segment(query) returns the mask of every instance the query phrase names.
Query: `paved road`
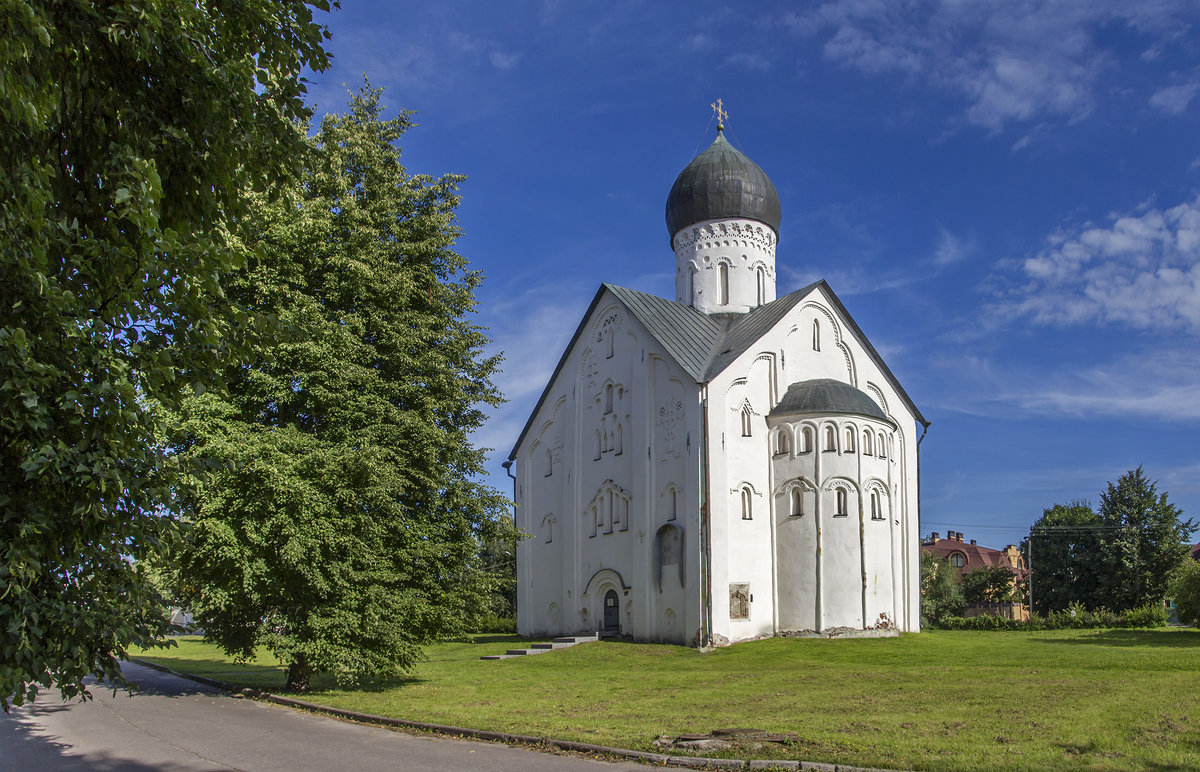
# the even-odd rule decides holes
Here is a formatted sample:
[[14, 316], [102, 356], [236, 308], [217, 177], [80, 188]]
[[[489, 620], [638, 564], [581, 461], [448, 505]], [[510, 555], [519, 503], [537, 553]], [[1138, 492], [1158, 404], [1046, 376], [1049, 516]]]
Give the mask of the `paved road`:
[[133, 697], [92, 686], [93, 700], [86, 703], [64, 703], [45, 695], [35, 703], [0, 715], [0, 772], [103, 770], [130, 772], [179, 772], [305, 770], [371, 771], [386, 770], [494, 770], [498, 772], [633, 772], [645, 772], [647, 767], [633, 763], [616, 764], [575, 757], [552, 755], [490, 743], [411, 735], [381, 728], [364, 726], [246, 699], [238, 699], [194, 682], [133, 664], [126, 664], [126, 675], [140, 683], [144, 691]]

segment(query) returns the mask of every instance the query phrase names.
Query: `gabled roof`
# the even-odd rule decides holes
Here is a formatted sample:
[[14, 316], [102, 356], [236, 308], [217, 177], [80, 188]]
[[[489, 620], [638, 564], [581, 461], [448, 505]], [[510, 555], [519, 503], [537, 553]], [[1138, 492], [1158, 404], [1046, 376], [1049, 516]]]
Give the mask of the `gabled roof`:
[[864, 348], [917, 419], [924, 425], [929, 425], [874, 348], [825, 281], [821, 280], [743, 314], [707, 315], [690, 306], [634, 290], [606, 283], [601, 285], [571, 338], [508, 457], [513, 459], [549, 394], [551, 388], [605, 292], [611, 293], [638, 320], [685, 372], [700, 384], [710, 382], [781, 320], [794, 307], [818, 289], [823, 290]]

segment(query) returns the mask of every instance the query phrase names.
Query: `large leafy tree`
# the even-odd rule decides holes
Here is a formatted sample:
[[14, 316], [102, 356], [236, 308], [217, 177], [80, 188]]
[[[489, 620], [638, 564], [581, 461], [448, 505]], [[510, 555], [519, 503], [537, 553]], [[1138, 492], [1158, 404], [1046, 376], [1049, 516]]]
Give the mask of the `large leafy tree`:
[[325, 29], [314, 21], [309, 5], [329, 8], [324, 0], [105, 2], [78, 0], [1, 0], [0, 10], [0, 385], [0, 707], [19, 704], [55, 684], [65, 697], [86, 694], [81, 679], [90, 674], [120, 682], [118, 661], [130, 644], [150, 644], [164, 631], [155, 597], [136, 564], [170, 538], [174, 527], [167, 511], [174, 472], [162, 448], [162, 415], [221, 361], [233, 356], [243, 316], [222, 299], [215, 277], [236, 263], [240, 253], [230, 235], [247, 186], [265, 187], [290, 169], [305, 138], [295, 122], [304, 116], [302, 71], [326, 67]]
[[1190, 537], [1197, 527], [1191, 519], [1183, 519], [1181, 509], [1169, 502], [1167, 492], [1157, 492], [1157, 484], [1149, 479], [1140, 466], [1121, 476], [1115, 484], [1110, 482], [1102, 494], [1098, 514], [1107, 528], [1103, 542], [1103, 563], [1106, 568], [1101, 586], [1108, 607], [1115, 610], [1124, 610], [1163, 600], [1172, 576], [1188, 554]]
[[189, 404], [183, 441], [191, 457], [215, 460], [220, 471], [187, 501], [192, 541], [180, 559], [181, 588], [201, 627], [230, 654], [249, 658], [261, 644], [289, 663], [288, 688], [303, 690], [315, 672], [330, 672], [342, 678], [394, 675], [413, 665], [427, 641], [463, 633], [474, 611], [485, 609], [494, 583], [481, 562], [480, 543], [510, 536], [501, 495], [477, 482], [484, 456], [469, 440], [483, 418], [479, 406], [501, 400], [491, 380], [499, 359], [481, 354], [487, 340], [470, 319], [480, 278], [454, 250], [458, 176], [411, 176], [401, 163], [398, 141], [410, 124], [407, 114], [384, 120], [378, 92], [365, 85], [344, 115], [327, 115], [316, 132], [301, 182], [291, 196], [258, 204], [252, 263], [225, 278], [226, 291], [250, 309], [278, 317], [287, 334], [260, 348], [252, 365], [230, 369], [228, 397], [206, 395]]
[[1022, 545], [1023, 552], [1029, 557], [1030, 581], [1035, 612], [1042, 614], [1064, 609], [1075, 601], [1091, 608], [1103, 607], [1101, 579], [1104, 570], [1102, 544], [1103, 522], [1087, 501], [1078, 500], [1064, 504], [1057, 504], [1045, 510], [1032, 527], [1030, 536]]
[[1188, 559], [1179, 567], [1173, 581], [1171, 589], [1174, 598], [1178, 620], [1182, 623], [1200, 627], [1200, 561]]
[[962, 590], [967, 605], [977, 606], [1021, 602], [1024, 595], [1022, 585], [1012, 570], [1006, 564], [979, 568], [962, 576]]

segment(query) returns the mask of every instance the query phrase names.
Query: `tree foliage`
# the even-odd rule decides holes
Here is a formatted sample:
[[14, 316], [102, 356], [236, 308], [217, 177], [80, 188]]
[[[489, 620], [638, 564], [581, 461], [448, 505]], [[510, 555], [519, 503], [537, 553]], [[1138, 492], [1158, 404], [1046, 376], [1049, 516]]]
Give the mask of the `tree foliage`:
[[1167, 492], [1158, 493], [1156, 483], [1150, 481], [1140, 466], [1123, 475], [1115, 484], [1110, 482], [1101, 497], [1099, 516], [1110, 529], [1104, 539], [1104, 564], [1106, 569], [1102, 586], [1109, 608], [1123, 610], [1163, 601], [1172, 575], [1188, 554], [1190, 537], [1197, 527], [1191, 519], [1184, 520], [1180, 509], [1168, 501]]
[[344, 115], [327, 115], [316, 132], [300, 184], [285, 198], [257, 201], [252, 263], [224, 279], [227, 294], [260, 313], [276, 315], [289, 334], [260, 347], [253, 365], [230, 369], [228, 396], [206, 395], [189, 403], [182, 440], [190, 457], [209, 459], [221, 470], [186, 502], [193, 533], [179, 564], [186, 601], [206, 634], [235, 656], [248, 657], [262, 644], [290, 665], [288, 688], [304, 689], [315, 672], [330, 672], [343, 679], [393, 675], [412, 666], [427, 641], [463, 634], [468, 619], [486, 608], [495, 583], [480, 558], [480, 543], [512, 538], [502, 496], [475, 481], [482, 470], [483, 452], [470, 446], [470, 433], [484, 420], [479, 406], [501, 401], [491, 381], [499, 358], [482, 356], [486, 339], [470, 319], [480, 278], [454, 250], [458, 176], [410, 176], [401, 163], [397, 142], [410, 125], [407, 114], [385, 121], [377, 91], [364, 86]]
[[1033, 543], [1028, 538], [1022, 545], [1023, 552], [1032, 558], [1029, 565], [1031, 577], [1034, 611], [1042, 615], [1067, 609], [1072, 603], [1080, 603], [1089, 608], [1103, 607], [1101, 587], [1102, 521], [1087, 501], [1077, 500], [1066, 504], [1057, 504], [1045, 510], [1031, 529]]
[[1188, 559], [1179, 567], [1174, 578], [1171, 589], [1174, 599], [1177, 617], [1181, 623], [1200, 626], [1200, 561]]
[[1062, 610], [1076, 602], [1091, 610], [1105, 609], [1121, 612], [1163, 602], [1172, 576], [1187, 554], [1187, 541], [1197, 527], [1157, 488], [1140, 467], [1121, 476], [1116, 483], [1108, 483], [1097, 512], [1083, 501], [1048, 508], [1032, 528], [1032, 574], [1034, 602], [1038, 614]]
[[174, 472], [161, 446], [163, 412], [235, 351], [234, 334], [246, 319], [221, 300], [215, 278], [240, 257], [228, 236], [247, 184], [265, 187], [289, 168], [303, 139], [295, 121], [305, 115], [301, 69], [326, 67], [325, 30], [299, 0], [137, 3], [72, 0], [4, 0], [0, 8], [0, 386], [0, 706], [19, 704], [56, 684], [65, 698], [86, 693], [81, 680], [89, 674], [121, 682], [117, 662], [130, 644], [150, 644], [165, 631], [156, 599], [136, 563], [169, 539], [174, 525], [166, 513]]
[[996, 604], [1014, 603], [1023, 601], [1022, 585], [1012, 571], [1006, 565], [999, 565], [979, 568], [962, 576], [962, 590], [967, 605], [978, 606]]
[[966, 608], [966, 602], [960, 580], [956, 570], [946, 558], [941, 558], [922, 550], [921, 555], [921, 626], [926, 627], [934, 627], [942, 625], [948, 618], [960, 616]]

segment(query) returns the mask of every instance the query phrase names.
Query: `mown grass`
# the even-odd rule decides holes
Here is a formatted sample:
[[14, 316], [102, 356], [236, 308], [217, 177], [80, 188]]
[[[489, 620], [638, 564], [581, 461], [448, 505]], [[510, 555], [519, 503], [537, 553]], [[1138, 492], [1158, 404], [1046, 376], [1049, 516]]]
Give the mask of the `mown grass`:
[[[347, 688], [319, 678], [309, 699], [329, 705], [402, 718], [650, 750], [656, 737], [737, 727], [796, 733], [800, 740], [785, 746], [770, 744], [723, 755], [788, 758], [915, 770], [1200, 770], [1200, 629], [1000, 632], [935, 631], [889, 639], [831, 640], [768, 639], [703, 653], [683, 647], [612, 642], [586, 644], [540, 656], [487, 662], [477, 659], [519, 643], [511, 636], [479, 636], [474, 643], [452, 643], [429, 648], [428, 657], [408, 678]], [[249, 665], [233, 665], [214, 647], [184, 638], [176, 649], [141, 654], [179, 670], [277, 691], [283, 684], [283, 668], [268, 655]]]

